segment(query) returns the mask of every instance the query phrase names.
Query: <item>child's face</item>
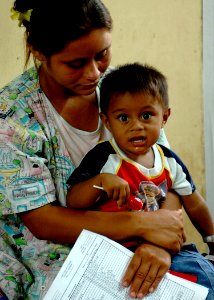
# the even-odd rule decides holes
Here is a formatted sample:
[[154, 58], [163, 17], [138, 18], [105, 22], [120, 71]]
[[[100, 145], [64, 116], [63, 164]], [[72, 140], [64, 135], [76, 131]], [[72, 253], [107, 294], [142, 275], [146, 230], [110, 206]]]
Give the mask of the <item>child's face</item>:
[[155, 144], [158, 139], [160, 134], [160, 130], [166, 122], [170, 114], [170, 109], [164, 109], [158, 100], [150, 95], [140, 93], [130, 94], [128, 92], [122, 95], [114, 95], [112, 98], [106, 115], [101, 114], [102, 120], [111, 132], [121, 150], [131, 159], [136, 160], [141, 155], [147, 154], [153, 144]]

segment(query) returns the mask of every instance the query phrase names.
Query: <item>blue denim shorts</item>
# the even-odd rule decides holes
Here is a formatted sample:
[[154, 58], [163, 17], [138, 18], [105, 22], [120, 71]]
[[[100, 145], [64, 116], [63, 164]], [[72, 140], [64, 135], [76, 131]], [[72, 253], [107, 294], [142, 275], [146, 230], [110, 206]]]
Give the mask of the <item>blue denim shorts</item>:
[[196, 246], [193, 244], [189, 244], [183, 246], [182, 250], [172, 257], [172, 262], [171, 267], [170, 269], [177, 272], [180, 272], [197, 276], [197, 283], [202, 285], [208, 288], [209, 290], [208, 296], [207, 296], [206, 300], [214, 300], [214, 265], [203, 257], [197, 250]]

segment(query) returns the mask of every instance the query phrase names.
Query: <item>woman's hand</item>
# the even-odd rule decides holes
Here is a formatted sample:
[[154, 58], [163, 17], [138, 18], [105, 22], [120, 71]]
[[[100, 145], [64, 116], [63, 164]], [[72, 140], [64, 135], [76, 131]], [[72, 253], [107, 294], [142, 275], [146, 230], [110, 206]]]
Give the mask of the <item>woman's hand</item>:
[[[144, 226], [142, 234], [142, 239], [152, 243], [169, 250], [171, 253], [175, 253], [180, 250], [182, 246], [186, 239], [186, 236], [184, 231], [184, 227], [182, 214], [182, 210], [180, 209], [176, 211], [172, 211], [165, 209], [161, 209], [154, 212], [144, 212], [142, 217], [144, 218]], [[145, 218], [149, 218], [151, 220], [146, 222]]]
[[123, 278], [122, 283], [124, 287], [130, 286], [130, 298], [137, 298], [141, 299], [147, 294], [154, 291], [169, 268], [171, 264], [171, 257], [169, 253], [165, 250], [157, 246], [145, 243], [138, 247], [131, 261]]

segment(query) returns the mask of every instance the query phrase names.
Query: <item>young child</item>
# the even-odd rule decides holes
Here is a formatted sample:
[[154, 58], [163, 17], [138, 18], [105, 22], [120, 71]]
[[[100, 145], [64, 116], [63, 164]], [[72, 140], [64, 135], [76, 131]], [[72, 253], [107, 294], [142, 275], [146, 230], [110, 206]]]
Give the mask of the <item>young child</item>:
[[[153, 211], [159, 208], [167, 208], [174, 204], [165, 202], [167, 191], [172, 189], [181, 197], [183, 205], [192, 222], [204, 238], [208, 236], [214, 237], [214, 227], [212, 218], [205, 201], [196, 189], [190, 174], [183, 162], [172, 150], [156, 143], [160, 134], [160, 130], [164, 127], [170, 115], [168, 96], [168, 88], [165, 76], [154, 68], [136, 63], [117, 67], [102, 80], [100, 96], [101, 118], [108, 130], [112, 133], [113, 139], [98, 144], [85, 156], [78, 168], [74, 170], [68, 182], [70, 188], [67, 197], [67, 205], [72, 208], [90, 208], [105, 211], [118, 211], [130, 209], [132, 203], [136, 200], [136, 207], [142, 208], [138, 205], [139, 199], [143, 202], [142, 211]], [[210, 254], [214, 254], [214, 242], [209, 243]], [[129, 246], [133, 244], [124, 244]]]

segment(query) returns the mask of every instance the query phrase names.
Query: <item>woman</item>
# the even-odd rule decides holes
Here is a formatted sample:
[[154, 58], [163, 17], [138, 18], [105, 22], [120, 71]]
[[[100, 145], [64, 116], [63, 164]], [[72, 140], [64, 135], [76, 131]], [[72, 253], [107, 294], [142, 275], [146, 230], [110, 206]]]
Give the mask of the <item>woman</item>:
[[[110, 64], [111, 56], [111, 41], [112, 19], [106, 7], [98, 0], [60, 1], [60, 5], [54, 1], [31, 0], [15, 0], [12, 18], [19, 20], [19, 25], [26, 28], [27, 63], [31, 53], [36, 65], [15, 79], [0, 91], [1, 124], [0, 147], [1, 175], [0, 179], [1, 215], [0, 225], [2, 238], [0, 244], [1, 253], [0, 286], [9, 299], [42, 299], [61, 266], [73, 244], [83, 228], [105, 235], [115, 240], [121, 240], [133, 237], [141, 238], [146, 241], [137, 249], [123, 280], [123, 286], [130, 286], [130, 294], [133, 298], [140, 297], [155, 289], [162, 277], [169, 268], [171, 261], [170, 253], [179, 251], [185, 239], [181, 210], [175, 211], [162, 210], [152, 213], [108, 213], [71, 210], [65, 207], [67, 190], [66, 181], [87, 151], [93, 147], [99, 140], [108, 138], [109, 134], [100, 122], [98, 102], [99, 94], [98, 83]], [[171, 198], [178, 198], [171, 194]]]

